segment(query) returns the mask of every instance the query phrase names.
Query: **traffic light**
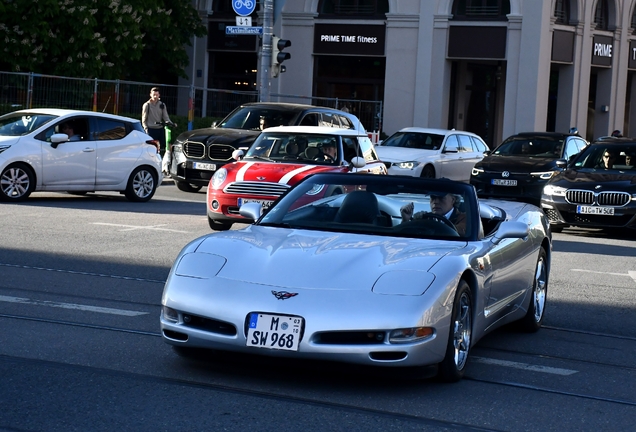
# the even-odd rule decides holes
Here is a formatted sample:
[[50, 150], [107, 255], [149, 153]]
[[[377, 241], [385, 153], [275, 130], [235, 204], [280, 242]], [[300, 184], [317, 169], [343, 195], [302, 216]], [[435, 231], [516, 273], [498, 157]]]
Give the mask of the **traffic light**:
[[273, 48], [272, 53], [272, 60], [271, 64], [272, 74], [273, 77], [277, 77], [281, 73], [285, 72], [286, 69], [285, 66], [281, 65], [284, 61], [291, 58], [291, 54], [287, 52], [283, 52], [283, 50], [291, 45], [291, 41], [282, 39], [274, 36], [272, 40], [272, 44]]

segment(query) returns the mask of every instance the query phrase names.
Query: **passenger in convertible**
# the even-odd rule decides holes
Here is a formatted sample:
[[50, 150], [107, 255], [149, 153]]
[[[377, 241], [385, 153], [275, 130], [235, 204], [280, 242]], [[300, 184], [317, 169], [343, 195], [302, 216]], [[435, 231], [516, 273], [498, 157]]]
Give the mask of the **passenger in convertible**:
[[[450, 221], [455, 227], [460, 236], [464, 236], [466, 232], [466, 214], [458, 210], [457, 206], [459, 206], [458, 197], [449, 193], [432, 193], [430, 197], [431, 213], [444, 217]], [[414, 208], [414, 203], [412, 202], [401, 207], [400, 211], [402, 218], [402, 223], [423, 218], [428, 213], [423, 211], [413, 214]]]

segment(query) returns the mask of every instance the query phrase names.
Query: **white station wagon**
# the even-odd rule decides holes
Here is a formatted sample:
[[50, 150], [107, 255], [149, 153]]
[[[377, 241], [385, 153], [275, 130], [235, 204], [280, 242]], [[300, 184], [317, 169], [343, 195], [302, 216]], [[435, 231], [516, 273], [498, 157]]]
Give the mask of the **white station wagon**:
[[143, 202], [151, 199], [162, 180], [161, 159], [157, 152], [157, 142], [144, 132], [139, 120], [97, 112], [57, 109], [34, 109], [17, 111], [0, 116], [0, 201], [22, 201], [35, 191], [66, 191], [78, 194], [99, 191], [119, 191], [132, 201]]
[[427, 178], [446, 178], [459, 181], [469, 182], [472, 169], [477, 162], [481, 161], [489, 151], [488, 145], [477, 135], [466, 131], [410, 127], [396, 132], [376, 147], [379, 158], [384, 162], [390, 175], [403, 175]]

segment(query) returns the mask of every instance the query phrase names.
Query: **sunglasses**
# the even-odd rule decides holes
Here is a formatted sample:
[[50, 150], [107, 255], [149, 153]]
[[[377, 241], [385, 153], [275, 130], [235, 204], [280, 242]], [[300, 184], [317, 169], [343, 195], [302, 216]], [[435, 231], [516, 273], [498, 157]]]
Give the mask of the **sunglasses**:
[[615, 157], [611, 155], [603, 155], [603, 158], [614, 159]]

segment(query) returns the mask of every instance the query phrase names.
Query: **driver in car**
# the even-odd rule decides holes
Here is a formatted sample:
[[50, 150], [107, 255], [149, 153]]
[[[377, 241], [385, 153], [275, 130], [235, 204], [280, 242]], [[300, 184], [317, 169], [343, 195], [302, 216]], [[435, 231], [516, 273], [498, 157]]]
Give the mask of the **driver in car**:
[[[430, 197], [431, 213], [445, 218], [451, 222], [455, 227], [460, 236], [465, 235], [466, 229], [466, 214], [458, 210], [458, 197], [449, 193], [431, 193]], [[413, 214], [415, 203], [411, 202], [401, 207], [400, 211], [402, 218], [402, 224], [414, 220], [424, 218], [427, 213], [423, 211]]]
[[322, 144], [321, 149], [320, 147], [321, 152], [318, 158], [323, 159], [328, 162], [335, 162], [337, 154], [337, 149], [335, 140], [330, 140]]

